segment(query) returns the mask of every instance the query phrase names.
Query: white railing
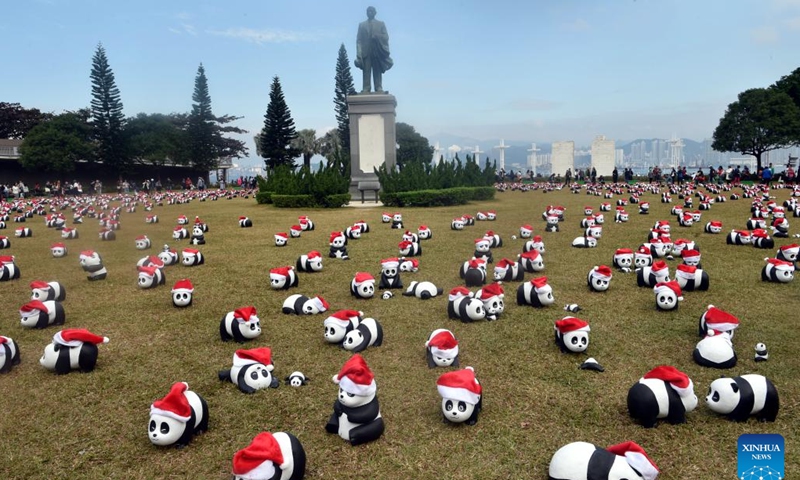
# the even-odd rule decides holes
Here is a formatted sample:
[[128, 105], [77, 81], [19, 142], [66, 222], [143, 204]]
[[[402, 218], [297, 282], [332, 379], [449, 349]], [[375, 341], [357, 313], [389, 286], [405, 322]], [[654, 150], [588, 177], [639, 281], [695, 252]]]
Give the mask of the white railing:
[[22, 155], [20, 155], [18, 147], [6, 146], [0, 146], [0, 157], [9, 158], [18, 158]]

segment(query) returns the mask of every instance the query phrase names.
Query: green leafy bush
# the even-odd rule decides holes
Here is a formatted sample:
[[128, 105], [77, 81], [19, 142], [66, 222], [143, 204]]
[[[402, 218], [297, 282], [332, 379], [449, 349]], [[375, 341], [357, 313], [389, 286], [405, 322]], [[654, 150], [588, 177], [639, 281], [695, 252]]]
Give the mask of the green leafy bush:
[[451, 162], [440, 162], [437, 166], [430, 163], [416, 162], [408, 163], [401, 169], [388, 171], [384, 165], [374, 170], [380, 181], [383, 192], [389, 193], [428, 190], [435, 190], [462, 187], [469, 187], [490, 186], [494, 184], [495, 176], [494, 164], [487, 164], [483, 169], [470, 157], [463, 163], [457, 158]]
[[273, 194], [271, 197], [274, 205], [279, 208], [306, 208], [319, 206], [312, 195], [285, 195]]
[[420, 207], [445, 206], [466, 204], [470, 201], [487, 200], [493, 199], [496, 191], [493, 187], [459, 187], [455, 188], [434, 190], [422, 190], [403, 192], [380, 192], [380, 200], [387, 206], [406, 207]]
[[271, 196], [273, 195], [273, 192], [269, 191], [260, 191], [256, 193], [255, 197], [258, 204], [273, 204]]
[[[271, 201], [259, 202], [260, 203], [273, 203], [278, 207], [318, 207], [337, 208], [349, 202], [349, 178], [341, 174], [341, 170], [334, 165], [325, 168], [320, 164], [319, 170], [315, 172], [305, 168], [301, 168], [295, 171], [288, 166], [280, 166], [271, 171], [268, 178], [258, 178], [259, 192], [272, 192]], [[284, 198], [276, 199], [276, 197], [299, 197], [291, 199]], [[346, 195], [346, 201], [342, 202]]]

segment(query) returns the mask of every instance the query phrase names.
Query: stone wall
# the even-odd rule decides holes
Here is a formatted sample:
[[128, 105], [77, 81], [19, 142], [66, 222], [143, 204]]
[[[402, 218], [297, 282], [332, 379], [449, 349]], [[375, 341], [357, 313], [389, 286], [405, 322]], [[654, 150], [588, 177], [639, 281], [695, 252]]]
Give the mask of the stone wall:
[[574, 141], [552, 142], [551, 165], [551, 172], [561, 176], [563, 178], [568, 168], [573, 170], [573, 179], [574, 177], [574, 153], [575, 145]]

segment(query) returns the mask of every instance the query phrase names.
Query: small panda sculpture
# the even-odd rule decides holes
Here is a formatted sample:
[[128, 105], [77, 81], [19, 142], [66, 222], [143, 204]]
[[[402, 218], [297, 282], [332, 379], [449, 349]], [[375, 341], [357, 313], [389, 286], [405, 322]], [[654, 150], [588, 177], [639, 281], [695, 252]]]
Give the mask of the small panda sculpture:
[[776, 238], [789, 238], [789, 221], [785, 218], [781, 217], [775, 219], [770, 227], [773, 233]]
[[643, 448], [633, 442], [627, 442], [609, 447], [605, 449], [586, 442], [573, 442], [562, 447], [554, 453], [549, 465], [549, 478], [553, 480], [656, 480], [659, 471], [656, 465], [647, 455]]
[[727, 332], [731, 338], [733, 338], [735, 329], [739, 327], [740, 322], [738, 318], [732, 314], [718, 308], [713, 305], [708, 305], [707, 310], [700, 316], [698, 324], [698, 333], [701, 338], [706, 336], [712, 330], [718, 333]]
[[407, 272], [416, 273], [419, 269], [419, 260], [415, 258], [411, 258], [399, 257], [400, 264], [399, 268], [401, 272]]
[[302, 445], [296, 437], [290, 433], [280, 432], [271, 433], [263, 432], [257, 435], [247, 447], [234, 454], [232, 471], [234, 480], [301, 480], [305, 477], [306, 461], [306, 454]]
[[765, 229], [767, 225], [765, 219], [761, 217], [756, 217], [748, 220], [745, 227], [749, 230], [761, 229]]
[[299, 225], [292, 225], [290, 228], [289, 232], [289, 236], [292, 238], [300, 238], [302, 233], [302, 227]]
[[490, 321], [497, 320], [504, 311], [504, 291], [501, 284], [497, 282], [495, 282], [482, 288], [475, 293], [475, 298], [483, 302], [485, 314], [485, 318]]
[[781, 246], [778, 250], [776, 254], [776, 258], [780, 260], [795, 263], [798, 259], [798, 255], [800, 252], [800, 245], [794, 243], [787, 245]]
[[64, 286], [57, 281], [47, 282], [37, 280], [30, 283], [31, 292], [31, 300], [38, 300], [42, 301], [53, 300], [59, 302], [63, 302], [66, 297], [66, 290]]
[[197, 224], [193, 226], [192, 231], [189, 242], [192, 245], [205, 245], [206, 243], [204, 232], [201, 225]]
[[627, 273], [631, 271], [633, 266], [634, 258], [634, 252], [630, 249], [625, 248], [621, 248], [616, 250], [612, 261], [612, 265], [622, 271]]
[[726, 238], [726, 243], [730, 245], [749, 245], [751, 242], [751, 235], [749, 231], [733, 230]]
[[368, 299], [373, 297], [375, 292], [375, 280], [373, 276], [366, 272], [357, 272], [350, 283], [350, 290], [351, 296], [360, 299]]
[[755, 351], [754, 362], [763, 362], [768, 360], [769, 356], [766, 345], [760, 342], [755, 345]]
[[31, 300], [20, 308], [19, 312], [20, 316], [20, 322], [23, 327], [42, 329], [52, 325], [63, 325], [65, 322], [65, 314], [64, 309], [61, 303], [53, 300], [44, 301], [36, 300]]
[[288, 241], [289, 237], [288, 233], [284, 232], [279, 232], [275, 234], [274, 235], [274, 241], [276, 246], [279, 247], [283, 247], [288, 245]]
[[795, 267], [793, 263], [773, 258], [765, 258], [766, 263], [761, 272], [761, 277], [762, 281], [765, 281], [781, 283], [790, 283], [793, 279]]
[[164, 285], [166, 281], [165, 276], [162, 269], [152, 266], [137, 266], [138, 276], [137, 284], [139, 288], [144, 289], [153, 288], [160, 285]]
[[285, 378], [285, 385], [293, 387], [299, 387], [307, 385], [311, 379], [305, 376], [302, 372], [298, 371], [294, 371], [289, 375]]
[[554, 327], [555, 342], [562, 353], [584, 353], [588, 347], [590, 327], [587, 321], [571, 316], [567, 316], [562, 319], [555, 322]]
[[655, 295], [656, 308], [661, 311], [668, 311], [678, 309], [679, 302], [683, 300], [682, 291], [677, 281], [658, 282], [653, 288]]
[[487, 275], [486, 272], [486, 261], [482, 259], [474, 258], [464, 263], [459, 271], [460, 277], [464, 279], [467, 287], [478, 287], [485, 284]]
[[775, 422], [779, 411], [779, 398], [777, 389], [769, 379], [761, 375], [753, 374], [746, 374], [735, 378], [722, 377], [712, 382], [709, 388], [709, 393], [706, 399], [707, 406], [716, 413], [725, 415], [731, 420], [739, 422], [746, 422], [751, 415], [763, 422]]
[[544, 230], [551, 233], [559, 231], [559, 217], [555, 215], [546, 215], [546, 224]]
[[176, 226], [173, 230], [172, 238], [175, 240], [183, 240], [188, 238], [189, 236], [187, 229], [181, 226]]
[[145, 219], [145, 223], [148, 224], [153, 224], [158, 223], [158, 216], [156, 215], [147, 215]]
[[520, 238], [526, 239], [531, 238], [533, 232], [533, 228], [530, 224], [526, 224], [521, 226], [519, 230], [519, 234]]
[[145, 250], [151, 248], [151, 242], [149, 238], [145, 235], [141, 235], [135, 238], [135, 248], [138, 250]]
[[354, 354], [343, 366], [337, 375], [333, 375], [333, 382], [339, 386], [338, 396], [333, 407], [333, 412], [325, 427], [327, 433], [336, 434], [354, 446], [377, 440], [383, 434], [385, 427], [377, 397], [377, 386], [372, 372], [360, 354]]
[[136, 267], [155, 267], [161, 270], [165, 266], [164, 262], [157, 256], [152, 255], [141, 258], [137, 263]]
[[338, 231], [336, 232], [332, 232], [329, 239], [329, 258], [336, 258], [344, 260], [349, 260], [347, 249], [347, 238], [342, 232]]
[[245, 216], [240, 216], [238, 220], [238, 223], [241, 228], [249, 228], [253, 226], [252, 221], [249, 217]]
[[698, 399], [694, 392], [693, 382], [685, 373], [672, 366], [663, 365], [655, 368], [646, 374], [628, 390], [627, 405], [630, 416], [646, 428], [652, 428], [656, 426], [659, 419], [666, 419], [671, 425], [686, 423], [686, 413], [693, 411], [697, 407]]
[[406, 230], [403, 234], [402, 236], [402, 240], [408, 241], [414, 243], [419, 243], [419, 238], [418, 234], [413, 232], [409, 230]]
[[404, 288], [399, 274], [400, 272], [399, 268], [400, 262], [398, 258], [394, 257], [381, 260], [381, 273], [380, 282], [378, 288], [381, 289], [400, 289]]
[[319, 296], [311, 298], [299, 294], [289, 295], [283, 303], [282, 310], [283, 314], [310, 315], [325, 312], [329, 308], [329, 304], [325, 299]]
[[682, 251], [680, 255], [683, 261], [683, 265], [693, 266], [698, 268], [702, 268], [701, 261], [701, 254], [699, 250], [686, 248]]
[[293, 287], [297, 287], [299, 283], [298, 277], [292, 266], [286, 266], [270, 269], [269, 273], [270, 275], [270, 287], [275, 290], [286, 290]]
[[170, 249], [169, 245], [164, 244], [162, 251], [158, 254], [158, 258], [162, 261], [165, 266], [173, 265], [178, 263], [178, 253], [174, 250]]
[[463, 287], [457, 287], [450, 291], [448, 299], [448, 317], [454, 319], [458, 319], [465, 323], [477, 321], [485, 319], [487, 313], [483, 301], [475, 296], [472, 292]]
[[349, 226], [345, 229], [344, 233], [347, 238], [349, 239], [356, 240], [361, 238], [361, 228], [358, 226], [353, 225], [355, 226]]
[[323, 267], [321, 253], [314, 250], [300, 256], [296, 262], [296, 271], [312, 273], [321, 271]]
[[523, 252], [528, 252], [532, 250], [536, 250], [541, 254], [545, 254], [545, 246], [542, 238], [540, 235], [536, 235], [531, 239], [526, 242], [523, 246]]
[[652, 287], [659, 283], [661, 283], [670, 281], [669, 274], [669, 268], [665, 261], [661, 260], [655, 262], [652, 266], [647, 266], [636, 269], [637, 281], [637, 285], [641, 287]]
[[523, 268], [520, 268], [520, 264], [505, 258], [502, 258], [494, 267], [494, 281], [523, 281], [525, 272]]
[[209, 412], [207, 403], [201, 396], [190, 390], [187, 382], [178, 382], [173, 384], [168, 394], [151, 405], [148, 429], [148, 437], [154, 445], [163, 447], [174, 446], [181, 448], [188, 446], [195, 435], [198, 435], [208, 430]]
[[25, 238], [32, 237], [33, 235], [32, 231], [30, 228], [26, 227], [20, 227], [15, 230], [15, 237], [21, 238]]
[[179, 225], [188, 225], [189, 221], [187, 216], [185, 215], [179, 215], [177, 218], [177, 222], [175, 222]]
[[571, 246], [578, 248], [593, 248], [597, 246], [597, 238], [590, 236], [582, 236], [580, 237], [576, 237], [572, 242]]
[[675, 279], [683, 291], [704, 291], [709, 289], [709, 278], [707, 273], [703, 270], [694, 266], [683, 264], [677, 266]]
[[475, 375], [473, 367], [467, 367], [461, 370], [449, 372], [442, 374], [437, 381], [437, 389], [442, 399], [441, 407], [444, 422], [460, 424], [475, 425], [482, 409], [482, 387]]
[[326, 342], [334, 344], [341, 344], [349, 332], [357, 328], [363, 316], [363, 312], [352, 310], [340, 310], [327, 317], [324, 321], [324, 338]]
[[202, 265], [205, 263], [203, 254], [199, 250], [190, 248], [186, 248], [182, 250], [182, 264], [185, 266], [195, 266]]
[[769, 235], [766, 230], [762, 229], [756, 229], [751, 232], [751, 241], [752, 245], [756, 248], [765, 249], [771, 249], [775, 247], [774, 241]]
[[374, 319], [369, 317], [361, 319], [357, 327], [347, 333], [342, 343], [342, 347], [346, 350], [356, 353], [362, 352], [369, 347], [382, 345], [383, 335], [383, 330], [381, 325]]
[[555, 300], [553, 294], [552, 288], [547, 282], [547, 277], [538, 277], [520, 285], [517, 290], [517, 305], [527, 305], [539, 308], [545, 307], [553, 304]]
[[171, 295], [173, 306], [180, 308], [191, 306], [193, 301], [193, 297], [194, 287], [189, 279], [181, 279], [175, 283], [171, 291]]
[[61, 242], [57, 242], [51, 245], [51, 253], [54, 258], [62, 258], [66, 256], [68, 252], [65, 244]]
[[721, 233], [722, 229], [722, 222], [720, 221], [710, 221], [705, 225], [704, 229], [704, 233], [717, 234]]
[[405, 257], [414, 257], [422, 255], [422, 251], [421, 247], [419, 243], [406, 240], [402, 240], [398, 245], [399, 251], [399, 255]]
[[699, 365], [711, 368], [724, 369], [733, 368], [737, 362], [737, 357], [732, 344], [730, 333], [724, 332], [717, 332], [713, 330], [709, 330], [704, 338], [698, 342], [693, 353], [693, 359]]
[[610, 282], [613, 276], [611, 268], [605, 265], [592, 267], [587, 276], [587, 283], [590, 290], [596, 292], [603, 292], [608, 290], [610, 286]]
[[354, 223], [354, 226], [360, 228], [362, 234], [369, 233], [370, 229], [368, 223], [364, 220], [363, 219]]
[[649, 247], [645, 245], [641, 245], [634, 254], [634, 268], [641, 268], [652, 265], [654, 260], [651, 251]]
[[14, 340], [9, 337], [4, 336], [0, 336], [0, 374], [10, 372], [12, 367], [18, 365], [21, 360], [18, 346]]
[[312, 231], [315, 229], [315, 225], [313, 221], [307, 216], [299, 216], [298, 218], [298, 222], [300, 225], [303, 231]]
[[98, 354], [98, 345], [110, 342], [108, 338], [96, 335], [85, 329], [65, 329], [54, 334], [52, 343], [46, 346], [39, 362], [43, 367], [58, 374], [66, 374], [73, 370], [79, 370], [85, 373], [93, 371], [96, 365]]
[[463, 230], [464, 226], [465, 226], [464, 221], [464, 219], [459, 217], [452, 220], [451, 225], [451, 230], [455, 230], [458, 231]]
[[538, 250], [531, 250], [518, 255], [518, 262], [520, 270], [529, 273], [534, 273], [543, 271], [545, 267], [542, 255]]
[[431, 282], [427, 281], [412, 281], [409, 285], [405, 292], [403, 292], [403, 296], [414, 296], [419, 299], [426, 300], [434, 297], [443, 293], [443, 289], [438, 287]]
[[222, 319], [220, 323], [220, 336], [222, 341], [234, 340], [240, 343], [257, 338], [261, 333], [260, 320], [257, 315], [256, 309], [252, 306], [248, 306], [227, 313]]
[[490, 230], [485, 233], [483, 238], [488, 240], [490, 243], [490, 248], [499, 248], [503, 246], [503, 242], [499, 234], [496, 234], [494, 231]]
[[73, 228], [66, 227], [61, 230], [61, 238], [67, 240], [75, 239], [79, 238], [79, 233], [77, 229]]
[[273, 375], [274, 366], [272, 360], [271, 353], [271, 349], [267, 347], [261, 347], [247, 350], [243, 349], [236, 350], [233, 356], [232, 367], [230, 370], [222, 370], [218, 372], [218, 377], [220, 381], [229, 381], [237, 385], [240, 391], [244, 393], [253, 393], [260, 389], [269, 388], [278, 388], [280, 383]]
[[427, 363], [429, 368], [459, 366], [459, 347], [458, 342], [454, 335], [450, 330], [444, 329], [436, 329], [430, 334], [428, 339], [425, 344]]
[[97, 252], [90, 250], [82, 251], [79, 258], [82, 269], [88, 273], [88, 278], [90, 281], [103, 280], [107, 278], [107, 271], [104, 266], [100, 256]]
[[395, 213], [392, 215], [391, 224], [391, 228], [394, 229], [402, 229], [404, 228], [402, 214], [400, 213]]

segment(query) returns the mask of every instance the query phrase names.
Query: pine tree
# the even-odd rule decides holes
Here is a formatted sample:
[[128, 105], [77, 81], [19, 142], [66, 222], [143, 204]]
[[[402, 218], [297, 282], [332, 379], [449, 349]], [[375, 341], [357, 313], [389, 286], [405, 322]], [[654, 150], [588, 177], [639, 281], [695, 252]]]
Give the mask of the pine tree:
[[97, 158], [114, 171], [118, 173], [126, 170], [128, 163], [123, 132], [124, 125], [123, 106], [120, 97], [120, 93], [115, 83], [114, 75], [109, 65], [105, 50], [99, 43], [92, 60], [92, 67], [90, 75], [92, 86], [91, 115], [92, 119], [93, 135], [97, 148]]
[[194, 167], [204, 170], [210, 170], [216, 167], [219, 154], [219, 140], [221, 136], [215, 127], [216, 118], [212, 115], [211, 100], [204, 68], [201, 62], [198, 68], [195, 80], [195, 85], [192, 98], [193, 102], [192, 111], [189, 117], [187, 129], [191, 162]]
[[340, 137], [340, 144], [345, 154], [349, 156], [350, 152], [350, 133], [348, 107], [346, 101], [346, 96], [356, 94], [354, 83], [346, 50], [344, 44], [341, 44], [339, 51], [336, 65], [335, 84], [335, 96], [334, 100], [338, 130]]
[[271, 85], [270, 102], [267, 108], [264, 125], [260, 137], [260, 152], [265, 161], [266, 167], [271, 170], [280, 165], [292, 166], [294, 161], [300, 154], [299, 150], [291, 146], [292, 141], [297, 135], [292, 117], [284, 98], [279, 78], [275, 76]]

